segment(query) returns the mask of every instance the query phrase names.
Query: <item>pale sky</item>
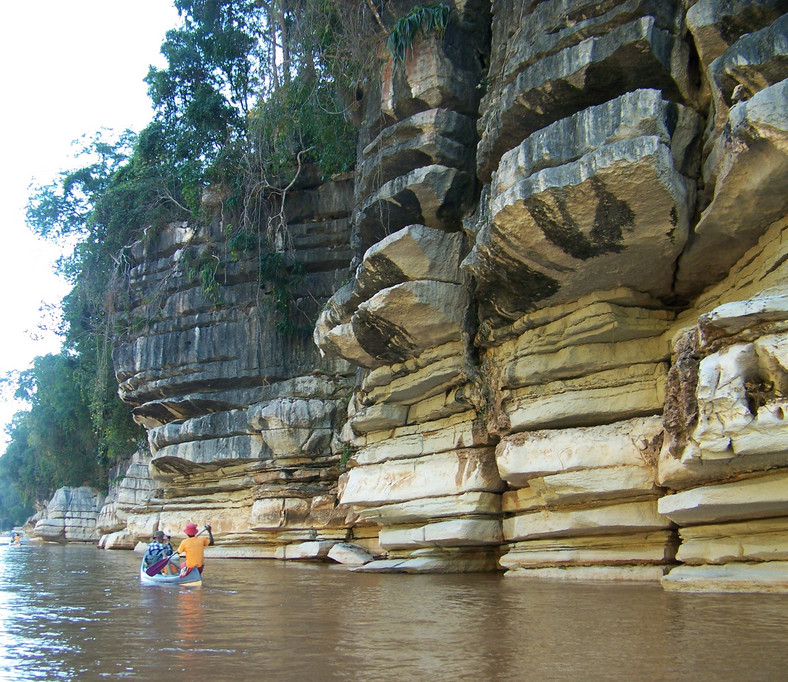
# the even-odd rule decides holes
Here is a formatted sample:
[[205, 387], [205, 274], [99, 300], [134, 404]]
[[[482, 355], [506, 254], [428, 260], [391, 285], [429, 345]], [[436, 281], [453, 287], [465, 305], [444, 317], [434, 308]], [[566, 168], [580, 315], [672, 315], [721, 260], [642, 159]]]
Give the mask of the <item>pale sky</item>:
[[[73, 169], [71, 142], [102, 128], [140, 131], [152, 116], [144, 78], [150, 65], [166, 66], [159, 52], [166, 31], [179, 23], [172, 0], [5, 0], [0, 7], [0, 61], [3, 65], [0, 104], [0, 311], [0, 375], [29, 367], [35, 356], [59, 351], [60, 341], [51, 335], [42, 339], [38, 329], [42, 304], [57, 304], [69, 288], [52, 273], [59, 249], [34, 237], [25, 225], [24, 214], [30, 182], [49, 183], [59, 171]], [[6, 447], [5, 425], [21, 406], [0, 395], [0, 455]]]

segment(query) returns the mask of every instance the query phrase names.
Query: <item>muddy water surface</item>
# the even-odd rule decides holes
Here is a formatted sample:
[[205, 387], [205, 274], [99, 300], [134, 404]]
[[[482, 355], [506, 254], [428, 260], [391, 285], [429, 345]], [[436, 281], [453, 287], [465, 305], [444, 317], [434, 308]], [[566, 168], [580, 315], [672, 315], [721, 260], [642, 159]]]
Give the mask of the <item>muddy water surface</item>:
[[144, 586], [138, 580], [139, 556], [129, 552], [109, 552], [81, 546], [0, 546], [0, 680], [102, 679], [175, 680], [607, 680], [774, 680], [788, 677], [788, 595], [701, 595], [665, 593], [658, 586], [535, 582], [492, 575], [365, 575], [330, 567], [257, 560], [208, 560], [202, 588]]

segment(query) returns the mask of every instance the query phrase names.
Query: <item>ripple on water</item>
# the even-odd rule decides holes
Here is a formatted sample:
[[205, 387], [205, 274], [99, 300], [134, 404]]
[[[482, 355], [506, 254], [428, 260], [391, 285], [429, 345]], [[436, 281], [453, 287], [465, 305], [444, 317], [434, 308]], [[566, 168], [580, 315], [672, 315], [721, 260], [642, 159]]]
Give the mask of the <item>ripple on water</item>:
[[287, 565], [271, 561], [209, 560], [202, 589], [139, 585], [139, 556], [129, 552], [101, 552], [92, 547], [29, 546], [15, 556], [13, 569], [3, 562], [11, 555], [0, 555], [0, 678], [19, 680], [126, 678], [175, 682], [199, 669], [201, 679], [240, 681], [249, 677], [279, 680], [379, 680], [730, 679], [767, 679], [781, 677], [788, 666], [788, 597], [777, 595], [686, 595], [663, 592], [658, 586], [586, 585], [520, 581], [493, 575], [414, 576], [353, 574], [343, 570]]

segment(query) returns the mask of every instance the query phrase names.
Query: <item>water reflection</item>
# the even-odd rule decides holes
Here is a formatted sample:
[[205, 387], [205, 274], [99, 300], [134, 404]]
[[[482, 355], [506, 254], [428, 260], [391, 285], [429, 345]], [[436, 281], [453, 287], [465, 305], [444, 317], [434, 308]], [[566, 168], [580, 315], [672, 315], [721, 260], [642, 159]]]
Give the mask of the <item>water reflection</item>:
[[362, 575], [336, 568], [257, 561], [209, 560], [202, 588], [139, 585], [137, 556], [127, 552], [103, 552], [91, 547], [29, 546], [0, 548], [0, 678], [29, 680], [129, 678], [144, 680], [236, 680], [263, 677], [276, 680], [445, 680], [774, 679], [783, 677], [788, 663], [788, 597], [779, 595], [692, 595], [664, 592], [657, 586], [544, 583], [502, 578], [497, 575]]

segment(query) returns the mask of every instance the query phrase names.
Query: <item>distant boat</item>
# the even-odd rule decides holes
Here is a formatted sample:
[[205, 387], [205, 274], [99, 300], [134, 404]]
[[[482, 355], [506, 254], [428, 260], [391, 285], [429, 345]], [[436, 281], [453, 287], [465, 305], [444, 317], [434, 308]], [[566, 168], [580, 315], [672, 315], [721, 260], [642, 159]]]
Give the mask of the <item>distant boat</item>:
[[175, 574], [166, 574], [158, 573], [151, 576], [147, 574], [145, 570], [146, 566], [143, 558], [140, 568], [140, 581], [144, 584], [175, 585], [196, 586], [201, 585], [202, 581], [201, 573], [198, 568], [192, 568], [185, 575]]
[[16, 545], [21, 544], [25, 539], [23, 533], [19, 531], [13, 531], [8, 535], [0, 536], [0, 545]]

